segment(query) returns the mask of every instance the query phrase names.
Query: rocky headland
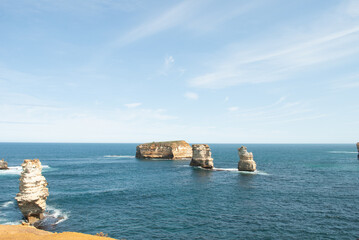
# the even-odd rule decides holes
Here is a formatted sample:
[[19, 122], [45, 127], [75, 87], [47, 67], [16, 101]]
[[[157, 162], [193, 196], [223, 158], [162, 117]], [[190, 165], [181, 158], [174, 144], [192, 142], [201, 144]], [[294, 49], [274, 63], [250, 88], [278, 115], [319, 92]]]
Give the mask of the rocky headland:
[[253, 156], [252, 152], [248, 152], [247, 149], [247, 147], [243, 146], [242, 147], [238, 149], [238, 153], [240, 160], [238, 163], [238, 170], [241, 171], [255, 171], [256, 169], [256, 164], [254, 160], [253, 161]]
[[22, 171], [20, 179], [20, 183], [19, 188], [20, 192], [16, 195], [15, 199], [17, 200], [18, 206], [20, 210], [29, 223], [32, 224], [43, 218], [43, 214], [46, 208], [46, 200], [49, 194], [47, 186], [47, 182], [45, 178], [42, 174], [42, 168], [41, 163], [38, 158], [33, 160], [25, 159], [22, 165]]
[[8, 164], [6, 161], [5, 162], [3, 158], [1, 161], [0, 159], [0, 170], [8, 170], [9, 168], [8, 169]]
[[108, 239], [109, 240], [115, 240], [117, 239], [107, 237], [99, 236], [95, 236], [87, 234], [72, 232], [54, 233], [42, 230], [36, 229], [35, 227], [23, 225], [0, 225], [0, 240], [104, 240]]
[[136, 147], [136, 158], [145, 159], [166, 159], [175, 160], [192, 159], [192, 147], [185, 141], [182, 140], [180, 141], [155, 142], [149, 143], [141, 144]]
[[211, 156], [211, 151], [210, 147], [206, 144], [193, 144], [192, 146], [193, 156], [192, 154], [192, 159], [190, 163], [190, 166], [199, 166], [203, 168], [213, 169], [213, 159]]

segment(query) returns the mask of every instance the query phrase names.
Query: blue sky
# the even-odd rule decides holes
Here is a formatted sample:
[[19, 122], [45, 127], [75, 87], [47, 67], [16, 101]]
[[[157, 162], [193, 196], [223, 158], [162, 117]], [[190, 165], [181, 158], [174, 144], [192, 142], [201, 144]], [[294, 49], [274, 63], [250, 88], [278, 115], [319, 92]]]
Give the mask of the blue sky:
[[359, 141], [359, 1], [310, 0], [290, 1], [285, 0], [247, 1], [164, 1], [92, 0], [52, 1], [48, 0], [26, 1], [0, 0], [0, 142], [140, 142], [183, 139], [189, 142], [218, 143], [349, 143]]

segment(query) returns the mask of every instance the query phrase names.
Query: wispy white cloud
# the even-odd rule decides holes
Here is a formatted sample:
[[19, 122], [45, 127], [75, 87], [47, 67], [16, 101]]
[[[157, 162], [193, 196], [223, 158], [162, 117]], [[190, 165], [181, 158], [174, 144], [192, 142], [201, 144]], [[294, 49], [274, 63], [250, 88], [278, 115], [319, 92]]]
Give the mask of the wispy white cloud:
[[142, 105], [142, 103], [136, 102], [137, 103], [133, 103], [123, 104], [128, 108], [134, 108], [138, 107]]
[[120, 47], [131, 43], [141, 39], [152, 35], [176, 26], [181, 23], [187, 19], [195, 13], [200, 4], [200, 1], [184, 1], [180, 3], [167, 10], [158, 16], [148, 21], [146, 21], [128, 32], [122, 35], [111, 44], [114, 47]]
[[159, 73], [161, 74], [159, 75], [164, 75], [164, 76], [168, 75], [169, 72], [172, 68], [175, 62], [175, 58], [174, 60], [173, 56], [166, 56], [164, 60], [163, 66], [162, 67]]
[[[346, 20], [345, 24], [339, 24], [328, 30], [322, 25], [328, 23], [323, 21], [310, 31], [299, 30], [289, 39], [284, 29], [282, 33], [284, 37], [276, 36], [275, 41], [268, 36], [265, 43], [260, 42], [251, 44], [244, 47], [238, 47], [238, 44], [232, 44], [231, 48], [224, 50], [230, 52], [229, 57], [222, 59], [214, 56], [213, 59], [220, 59], [211, 63], [212, 67], [205, 73], [197, 75], [189, 80], [189, 84], [194, 87], [211, 88], [220, 88], [247, 83], [258, 83], [276, 81], [286, 78], [290, 78], [293, 74], [309, 69], [314, 66], [331, 61], [354, 55], [359, 53], [359, 21], [352, 21], [342, 12], [338, 12], [329, 18], [335, 18], [343, 15]], [[322, 17], [327, 18], [328, 16]]]
[[187, 92], [184, 94], [185, 98], [192, 100], [197, 100], [199, 97], [197, 93], [193, 92]]
[[233, 112], [238, 111], [239, 108], [235, 106], [234, 107], [230, 107], [229, 106], [228, 111]]
[[264, 106], [251, 108], [240, 108], [234, 107], [231, 109], [234, 115], [232, 116], [243, 121], [254, 123], [267, 124], [275, 124], [287, 122], [291, 122], [316, 119], [325, 117], [328, 115], [321, 113], [316, 112], [312, 109], [308, 103], [301, 101], [293, 101], [295, 102], [286, 101], [286, 97], [281, 97], [278, 101]]

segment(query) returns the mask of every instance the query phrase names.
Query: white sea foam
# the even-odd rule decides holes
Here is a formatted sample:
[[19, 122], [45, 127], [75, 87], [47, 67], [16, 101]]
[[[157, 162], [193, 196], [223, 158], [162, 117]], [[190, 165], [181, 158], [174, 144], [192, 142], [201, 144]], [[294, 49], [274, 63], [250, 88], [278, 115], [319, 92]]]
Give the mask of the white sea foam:
[[54, 223], [57, 224], [58, 224], [67, 220], [69, 216], [70, 215], [66, 212], [63, 212], [63, 211], [52, 206], [47, 205], [46, 210], [47, 210], [44, 215], [44, 216], [56, 218], [58, 220]]
[[348, 151], [328, 151], [329, 153], [338, 154], [358, 154], [358, 152]]
[[1, 208], [6, 208], [14, 204], [14, 201], [10, 201], [3, 203], [1, 206]]
[[[10, 166], [8, 170], [1, 170], [0, 172], [0, 176], [1, 174], [4, 175], [20, 175], [22, 171], [22, 167], [20, 166]], [[44, 171], [46, 171], [51, 168], [50, 166], [46, 165], [42, 165], [42, 169], [43, 167]]]
[[6, 225], [17, 225], [21, 224], [22, 221], [18, 220], [20, 221], [6, 222], [2, 224]]
[[103, 157], [108, 158], [135, 158], [135, 156], [129, 155], [106, 155]]
[[[233, 172], [242, 174], [255, 175], [271, 175], [263, 171], [257, 170], [253, 172], [247, 171], [238, 171], [238, 169], [236, 168], [216, 168], [214, 167], [213, 169], [209, 169], [198, 167], [194, 167], [196, 168], [203, 169], [201, 170], [214, 171], [222, 171]], [[188, 166], [187, 164], [186, 166]]]

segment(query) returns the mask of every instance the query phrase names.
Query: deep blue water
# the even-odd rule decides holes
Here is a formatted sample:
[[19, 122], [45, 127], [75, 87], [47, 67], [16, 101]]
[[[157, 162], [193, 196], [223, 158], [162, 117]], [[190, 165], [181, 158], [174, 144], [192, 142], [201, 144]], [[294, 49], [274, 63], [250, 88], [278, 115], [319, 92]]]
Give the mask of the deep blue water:
[[[229, 144], [210, 144], [215, 167], [227, 169], [229, 171], [210, 171], [189, 167], [189, 161], [167, 161], [139, 160], [134, 157], [136, 144], [62, 144], [28, 143], [0, 143], [0, 158], [5, 158], [11, 167], [19, 166], [25, 158], [39, 158], [44, 166], [43, 173], [49, 184], [50, 195], [47, 202], [51, 212], [67, 217], [65, 221], [60, 222], [53, 231], [75, 231], [92, 234], [99, 232], [108, 233], [110, 237], [132, 239], [354, 239], [359, 238], [359, 162], [357, 157], [355, 144], [246, 144], [248, 151], [252, 151], [259, 170], [257, 174], [244, 174], [235, 170], [238, 160], [237, 149], [241, 145]], [[18, 181], [20, 170], [13, 169], [7, 172], [0, 172], [0, 224], [18, 223], [21, 219], [21, 215], [13, 199], [18, 191]]]

